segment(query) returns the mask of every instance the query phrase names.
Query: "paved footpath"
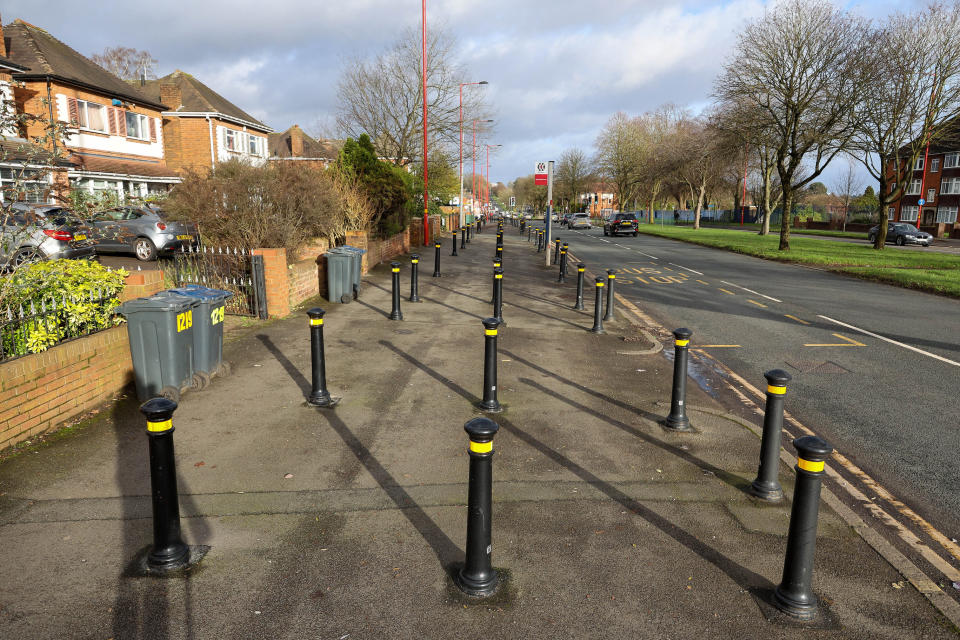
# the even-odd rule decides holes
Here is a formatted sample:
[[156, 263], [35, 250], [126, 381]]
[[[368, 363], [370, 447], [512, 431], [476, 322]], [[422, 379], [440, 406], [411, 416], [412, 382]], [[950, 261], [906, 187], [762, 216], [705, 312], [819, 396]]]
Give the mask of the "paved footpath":
[[[743, 424], [691, 383], [687, 397], [694, 434], [667, 433], [658, 423], [669, 407], [672, 362], [635, 319], [622, 311], [605, 336], [591, 335], [592, 311], [572, 311], [575, 278], [563, 286], [513, 227], [506, 227], [504, 328], [500, 331], [499, 399], [506, 406], [494, 444], [493, 560], [506, 582], [492, 599], [476, 602], [459, 595], [447, 575], [462, 559], [466, 524], [467, 437], [462, 429], [482, 391], [483, 318], [489, 316], [494, 235], [490, 225], [454, 259], [444, 241], [441, 278], [432, 278], [433, 250], [422, 252], [419, 304], [407, 303], [409, 260], [403, 260], [403, 322], [390, 321], [389, 267], [383, 264], [367, 276], [360, 300], [344, 306], [324, 303], [328, 384], [342, 402], [332, 411], [305, 406], [311, 372], [306, 314], [243, 329], [225, 345], [235, 373], [183, 398], [174, 420], [183, 530], [188, 544], [211, 546], [198, 569], [186, 576], [164, 579], [138, 577], [128, 569], [152, 539], [145, 425], [134, 398], [126, 398], [70, 434], [0, 463], [0, 638], [284, 638], [953, 638], [956, 628], [825, 503], [821, 508], [814, 585], [826, 612], [814, 625], [791, 624], [773, 615], [767, 601], [782, 572], [790, 501], [770, 507], [747, 496], [745, 488], [757, 473], [758, 426]], [[793, 470], [784, 463], [779, 477], [791, 497]]]

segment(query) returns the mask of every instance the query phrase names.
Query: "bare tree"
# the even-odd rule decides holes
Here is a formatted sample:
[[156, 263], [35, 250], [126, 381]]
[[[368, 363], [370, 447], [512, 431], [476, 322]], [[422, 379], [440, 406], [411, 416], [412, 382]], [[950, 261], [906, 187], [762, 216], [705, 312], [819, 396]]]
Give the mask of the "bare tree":
[[632, 199], [640, 178], [642, 163], [642, 145], [638, 122], [623, 112], [618, 112], [611, 117], [598, 136], [596, 143], [596, 154], [594, 160], [594, 165], [603, 178], [611, 183], [617, 199], [622, 204]]
[[146, 80], [156, 79], [155, 69], [158, 62], [148, 51], [135, 49], [129, 47], [117, 46], [115, 47], [106, 47], [102, 53], [91, 54], [90, 59], [97, 64], [122, 79], [129, 82], [138, 82], [142, 77]]
[[689, 119], [678, 122], [673, 144], [676, 156], [676, 174], [682, 184], [686, 186], [695, 205], [694, 229], [699, 229], [701, 216], [707, 192], [720, 184], [723, 171], [730, 155], [730, 149], [724, 144], [725, 140], [719, 131], [701, 119]]
[[828, 0], [785, 0], [762, 18], [752, 23], [740, 34], [734, 54], [715, 83], [715, 94], [722, 102], [741, 105], [757, 120], [752, 124], [758, 130], [771, 132], [777, 171], [783, 191], [783, 210], [779, 249], [789, 250], [790, 215], [796, 192], [819, 175], [832, 159], [848, 145], [855, 131], [855, 115], [873, 73], [870, 31], [865, 21], [832, 6]]
[[566, 199], [572, 206], [584, 190], [591, 175], [591, 168], [586, 154], [578, 148], [564, 150], [556, 166], [555, 177], [559, 195], [561, 199]]
[[854, 158], [847, 157], [846, 167], [842, 174], [840, 174], [833, 184], [833, 194], [841, 198], [844, 208], [842, 227], [843, 231], [845, 231], [851, 201], [857, 197], [862, 193], [864, 186], [863, 181], [857, 173], [857, 164]]
[[[408, 29], [400, 39], [386, 50], [372, 58], [348, 60], [342, 70], [337, 89], [337, 124], [342, 135], [356, 138], [364, 132], [369, 135], [379, 155], [403, 166], [422, 156], [423, 117], [422, 110], [422, 47], [420, 32]], [[456, 151], [459, 134], [459, 84], [465, 81], [464, 69], [455, 62], [455, 45], [447, 33], [435, 30], [428, 34], [427, 44], [428, 137], [448, 150]], [[464, 130], [469, 131], [473, 119], [489, 119], [489, 108], [484, 101], [482, 89], [466, 87], [464, 93]], [[470, 145], [464, 145], [464, 157], [469, 157]]]
[[860, 124], [853, 142], [859, 159], [879, 185], [877, 217], [880, 228], [874, 242], [875, 249], [883, 250], [888, 227], [887, 208], [904, 195], [905, 188], [913, 178], [913, 172], [928, 143], [939, 139], [949, 132], [953, 120], [960, 115], [960, 17], [960, 6], [955, 2], [948, 5], [940, 3], [933, 4], [914, 15], [895, 14], [889, 18], [885, 26], [875, 32], [876, 55], [874, 61], [878, 72], [869, 85], [866, 97], [859, 105]]

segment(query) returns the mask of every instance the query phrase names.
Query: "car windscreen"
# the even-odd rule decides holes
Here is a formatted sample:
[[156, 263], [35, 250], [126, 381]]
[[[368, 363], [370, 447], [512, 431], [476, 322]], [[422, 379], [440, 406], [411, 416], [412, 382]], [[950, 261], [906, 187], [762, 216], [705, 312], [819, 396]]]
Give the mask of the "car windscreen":
[[632, 214], [622, 214], [618, 216], [619, 221], [620, 220], [636, 220], [636, 217]]
[[918, 233], [919, 231], [915, 226], [908, 224], [899, 225], [898, 230], [909, 233]]

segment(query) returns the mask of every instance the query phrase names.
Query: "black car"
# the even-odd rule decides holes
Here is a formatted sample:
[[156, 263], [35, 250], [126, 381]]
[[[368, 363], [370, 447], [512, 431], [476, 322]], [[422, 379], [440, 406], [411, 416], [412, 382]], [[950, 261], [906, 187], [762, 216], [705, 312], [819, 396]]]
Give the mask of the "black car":
[[604, 236], [615, 236], [619, 234], [632, 234], [635, 238], [638, 234], [638, 221], [636, 217], [633, 213], [614, 213], [605, 220], [603, 230]]
[[[899, 222], [890, 222], [885, 240], [896, 244], [902, 246], [906, 244], [917, 244], [923, 246], [931, 246], [933, 239], [933, 235], [921, 231], [911, 224]], [[879, 232], [880, 227], [878, 225], [871, 228], [868, 233], [868, 238], [870, 243], [875, 242], [876, 237]]]

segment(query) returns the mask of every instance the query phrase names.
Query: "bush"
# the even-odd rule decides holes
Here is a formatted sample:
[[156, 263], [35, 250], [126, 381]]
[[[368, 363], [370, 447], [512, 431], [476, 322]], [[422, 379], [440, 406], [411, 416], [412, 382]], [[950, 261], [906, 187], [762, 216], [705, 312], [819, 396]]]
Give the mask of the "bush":
[[367, 229], [372, 211], [366, 197], [347, 182], [339, 179], [334, 173], [300, 162], [274, 162], [258, 168], [239, 161], [229, 161], [218, 165], [213, 173], [205, 170], [186, 174], [182, 182], [171, 191], [163, 206], [171, 218], [192, 221], [198, 224], [205, 241], [210, 244], [241, 248], [281, 247], [286, 249], [289, 261], [295, 260], [298, 249], [313, 237], [325, 237], [334, 245], [347, 231]]
[[[41, 352], [63, 340], [121, 323], [123, 319], [113, 313], [120, 302], [119, 296], [123, 289], [126, 272], [121, 270], [111, 271], [98, 263], [84, 260], [58, 260], [31, 264], [19, 270], [3, 282], [2, 298], [4, 315], [12, 316], [14, 323], [1, 336], [4, 355], [15, 355]], [[43, 317], [27, 320], [21, 324], [15, 322], [22, 313], [26, 316], [42, 313]]]

